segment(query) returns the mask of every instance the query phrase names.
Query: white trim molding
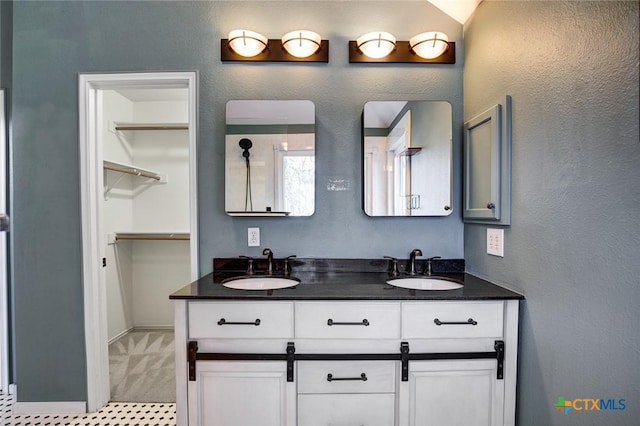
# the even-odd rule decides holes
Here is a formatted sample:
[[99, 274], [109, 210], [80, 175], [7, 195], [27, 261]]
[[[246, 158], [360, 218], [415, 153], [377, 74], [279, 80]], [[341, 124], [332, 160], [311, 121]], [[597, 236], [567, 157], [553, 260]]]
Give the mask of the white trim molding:
[[32, 415], [37, 414], [60, 415], [80, 415], [86, 413], [86, 402], [82, 401], [73, 401], [67, 402], [62, 401], [58, 402], [16, 402], [13, 404], [12, 413], [14, 415]]
[[197, 72], [159, 72], [157, 73], [129, 73], [99, 74], [81, 73], [78, 78], [79, 96], [79, 136], [83, 266], [84, 318], [87, 378], [87, 408], [89, 412], [97, 411], [106, 405], [110, 399], [108, 353], [108, 338], [106, 312], [106, 289], [104, 272], [102, 268], [102, 251], [104, 235], [100, 232], [101, 221], [102, 173], [102, 155], [97, 126], [97, 119], [99, 111], [98, 90], [105, 90], [175, 88], [188, 88], [190, 180], [190, 220], [191, 276], [192, 280], [197, 279], [199, 274], [198, 259], [197, 159], [196, 145], [197, 123]]
[[[7, 272], [10, 266], [7, 242], [8, 243], [7, 232], [0, 232], [0, 343], [0, 389], [6, 392], [10, 392], [9, 371], [9, 332], [8, 309], [9, 300], [8, 297], [8, 279]], [[5, 106], [6, 98], [4, 89], [0, 89], [0, 195], [0, 213], [7, 214], [7, 195], [9, 191], [7, 184], [7, 145], [8, 147], [6, 112]]]

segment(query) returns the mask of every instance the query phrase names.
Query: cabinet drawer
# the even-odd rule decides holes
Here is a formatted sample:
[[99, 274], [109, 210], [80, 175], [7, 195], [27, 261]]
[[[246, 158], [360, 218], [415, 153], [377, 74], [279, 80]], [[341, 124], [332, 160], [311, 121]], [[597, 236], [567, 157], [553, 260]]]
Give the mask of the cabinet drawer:
[[188, 305], [189, 339], [210, 338], [291, 338], [293, 334], [293, 304], [289, 302], [270, 302], [266, 303], [250, 302], [193, 302]]
[[296, 338], [334, 338], [357, 339], [377, 339], [400, 338], [400, 303], [387, 303], [365, 302], [361, 303], [351, 302], [298, 302], [295, 307], [296, 333]]
[[343, 425], [388, 426], [394, 424], [394, 394], [322, 394], [318, 395], [298, 395], [298, 426], [330, 426]]
[[503, 314], [504, 310], [502, 302], [430, 302], [402, 303], [402, 338], [408, 339], [415, 338], [501, 338], [503, 333]]
[[395, 388], [395, 366], [393, 361], [300, 361], [298, 365], [298, 393], [393, 393]]

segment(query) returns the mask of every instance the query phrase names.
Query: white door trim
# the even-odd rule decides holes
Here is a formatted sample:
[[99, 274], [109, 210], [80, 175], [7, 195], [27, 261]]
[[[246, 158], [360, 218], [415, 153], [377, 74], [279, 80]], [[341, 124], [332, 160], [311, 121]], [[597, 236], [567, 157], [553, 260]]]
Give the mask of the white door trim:
[[81, 202], [82, 214], [82, 241], [85, 337], [87, 372], [87, 411], [97, 411], [109, 401], [110, 393], [109, 384], [108, 343], [106, 312], [106, 293], [105, 278], [101, 263], [104, 237], [100, 231], [101, 222], [102, 184], [102, 149], [97, 125], [98, 113], [97, 91], [101, 89], [152, 88], [180, 87], [188, 88], [189, 139], [190, 165], [190, 212], [191, 280], [198, 278], [197, 164], [196, 145], [197, 113], [197, 72], [162, 72], [156, 73], [79, 74], [79, 135]]
[[[9, 348], [8, 329], [9, 325], [8, 320], [8, 284], [7, 273], [9, 266], [7, 248], [7, 236], [6, 232], [0, 232], [0, 276], [0, 389], [5, 393], [9, 393]], [[2, 195], [0, 198], [0, 213], [7, 214], [7, 197], [8, 191], [6, 178], [7, 162], [7, 128], [5, 104], [5, 90], [0, 88], [0, 186]]]

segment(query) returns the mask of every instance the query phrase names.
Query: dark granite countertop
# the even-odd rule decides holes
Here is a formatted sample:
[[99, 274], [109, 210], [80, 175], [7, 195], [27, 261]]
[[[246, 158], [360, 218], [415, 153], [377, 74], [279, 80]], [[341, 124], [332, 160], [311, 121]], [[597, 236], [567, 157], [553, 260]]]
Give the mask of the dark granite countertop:
[[[462, 282], [464, 287], [453, 290], [416, 290], [393, 287], [385, 282], [391, 277], [387, 269], [388, 261], [374, 260], [356, 260], [334, 259], [329, 260], [307, 259], [297, 259], [292, 261], [293, 269], [291, 276], [300, 280], [300, 284], [294, 287], [274, 290], [239, 290], [226, 288], [221, 282], [225, 279], [244, 275], [246, 270], [246, 260], [230, 259], [214, 259], [214, 271], [170, 295], [170, 299], [237, 300], [491, 300], [524, 299], [523, 295], [464, 272], [464, 261], [454, 261], [448, 260], [434, 261], [432, 278], [441, 277]], [[274, 276], [282, 276], [283, 265], [280, 260], [276, 260]], [[264, 275], [261, 263], [256, 262], [256, 276]], [[401, 274], [399, 278], [409, 277], [404, 272], [404, 261], [399, 261]]]

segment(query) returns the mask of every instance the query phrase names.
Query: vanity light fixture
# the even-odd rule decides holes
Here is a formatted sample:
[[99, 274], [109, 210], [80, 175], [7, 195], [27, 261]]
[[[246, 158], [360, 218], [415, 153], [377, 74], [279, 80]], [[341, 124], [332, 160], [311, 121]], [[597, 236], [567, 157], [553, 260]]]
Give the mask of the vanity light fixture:
[[283, 48], [290, 54], [298, 58], [307, 58], [316, 52], [321, 46], [321, 36], [313, 31], [305, 30], [295, 30], [284, 35], [281, 40]]
[[[427, 32], [416, 35], [408, 41], [397, 41], [391, 34], [382, 32], [364, 34], [355, 41], [349, 41], [349, 63], [422, 63], [455, 64], [455, 43], [448, 41], [447, 35], [441, 32]], [[381, 48], [386, 47], [386, 52]]]
[[396, 38], [391, 34], [387, 32], [371, 32], [363, 35], [357, 39], [356, 43], [358, 50], [368, 57], [368, 58], [377, 59], [383, 58], [390, 54], [396, 47]]
[[449, 47], [447, 34], [439, 32], [425, 32], [412, 37], [409, 41], [410, 49], [417, 55], [425, 59], [431, 59], [436, 58], [443, 54]]
[[267, 47], [268, 39], [259, 33], [242, 29], [234, 30], [229, 33], [227, 44], [229, 48], [242, 57], [255, 57], [264, 51]]
[[280, 39], [268, 39], [260, 34], [249, 30], [234, 30], [229, 33], [228, 39], [221, 39], [221, 61], [226, 62], [233, 61], [256, 62], [328, 62], [329, 40], [321, 40], [321, 36], [314, 32], [307, 30], [298, 30], [289, 32]]

